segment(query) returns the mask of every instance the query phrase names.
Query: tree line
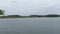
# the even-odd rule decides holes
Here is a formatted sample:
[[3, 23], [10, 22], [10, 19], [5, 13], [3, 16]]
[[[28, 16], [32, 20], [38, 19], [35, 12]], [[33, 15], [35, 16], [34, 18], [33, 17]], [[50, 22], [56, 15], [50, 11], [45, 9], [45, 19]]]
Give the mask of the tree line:
[[[50, 14], [46, 15], [30, 15], [27, 17], [60, 17], [60, 15], [54, 14]], [[4, 15], [5, 11], [0, 9], [0, 15]], [[12, 16], [17, 17], [22, 17], [19, 15], [9, 15], [9, 17], [14, 17]], [[28, 16], [23, 16], [26, 17]]]

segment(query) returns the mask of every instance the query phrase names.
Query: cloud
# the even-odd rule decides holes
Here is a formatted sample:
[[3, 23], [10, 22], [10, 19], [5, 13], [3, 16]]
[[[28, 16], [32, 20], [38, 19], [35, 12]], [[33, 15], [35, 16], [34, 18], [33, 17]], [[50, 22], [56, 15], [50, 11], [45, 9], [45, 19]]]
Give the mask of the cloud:
[[[0, 0], [0, 9], [2, 9], [6, 11], [6, 14], [19, 14], [19, 15], [30, 15], [30, 14], [47, 14], [47, 13], [50, 13], [50, 12], [53, 13], [57, 11], [57, 14], [59, 11], [57, 11], [58, 9], [56, 8], [56, 11], [53, 11], [54, 9], [47, 9], [51, 7], [53, 7], [56, 6], [60, 4], [60, 0]], [[47, 12], [47, 11], [49, 11]], [[52, 11], [52, 12], [51, 11]]]

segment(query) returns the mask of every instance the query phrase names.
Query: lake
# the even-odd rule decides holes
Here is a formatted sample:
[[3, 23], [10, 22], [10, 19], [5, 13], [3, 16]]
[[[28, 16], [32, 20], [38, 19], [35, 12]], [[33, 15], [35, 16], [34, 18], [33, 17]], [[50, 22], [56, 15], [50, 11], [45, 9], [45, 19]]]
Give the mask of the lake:
[[11, 19], [13, 18], [4, 19], [0, 19], [0, 34], [60, 34], [60, 17], [56, 18], [15, 18]]

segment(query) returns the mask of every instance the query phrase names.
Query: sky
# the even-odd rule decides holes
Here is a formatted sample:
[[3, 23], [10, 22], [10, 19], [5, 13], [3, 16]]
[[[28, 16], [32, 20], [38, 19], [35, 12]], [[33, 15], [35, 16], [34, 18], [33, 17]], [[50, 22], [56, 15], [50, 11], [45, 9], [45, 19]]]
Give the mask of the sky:
[[4, 10], [5, 12], [6, 10], [5, 15], [40, 15], [53, 14], [60, 14], [60, 0], [0, 0], [0, 9]]

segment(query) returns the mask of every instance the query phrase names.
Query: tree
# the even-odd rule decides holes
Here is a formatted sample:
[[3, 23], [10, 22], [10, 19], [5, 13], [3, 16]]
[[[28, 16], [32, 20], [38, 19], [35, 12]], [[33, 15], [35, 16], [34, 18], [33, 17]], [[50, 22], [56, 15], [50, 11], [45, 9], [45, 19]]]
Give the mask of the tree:
[[53, 14], [50, 14], [46, 15], [46, 17], [59, 17], [59, 15]]
[[0, 10], [0, 15], [4, 15], [4, 12], [6, 11]]

